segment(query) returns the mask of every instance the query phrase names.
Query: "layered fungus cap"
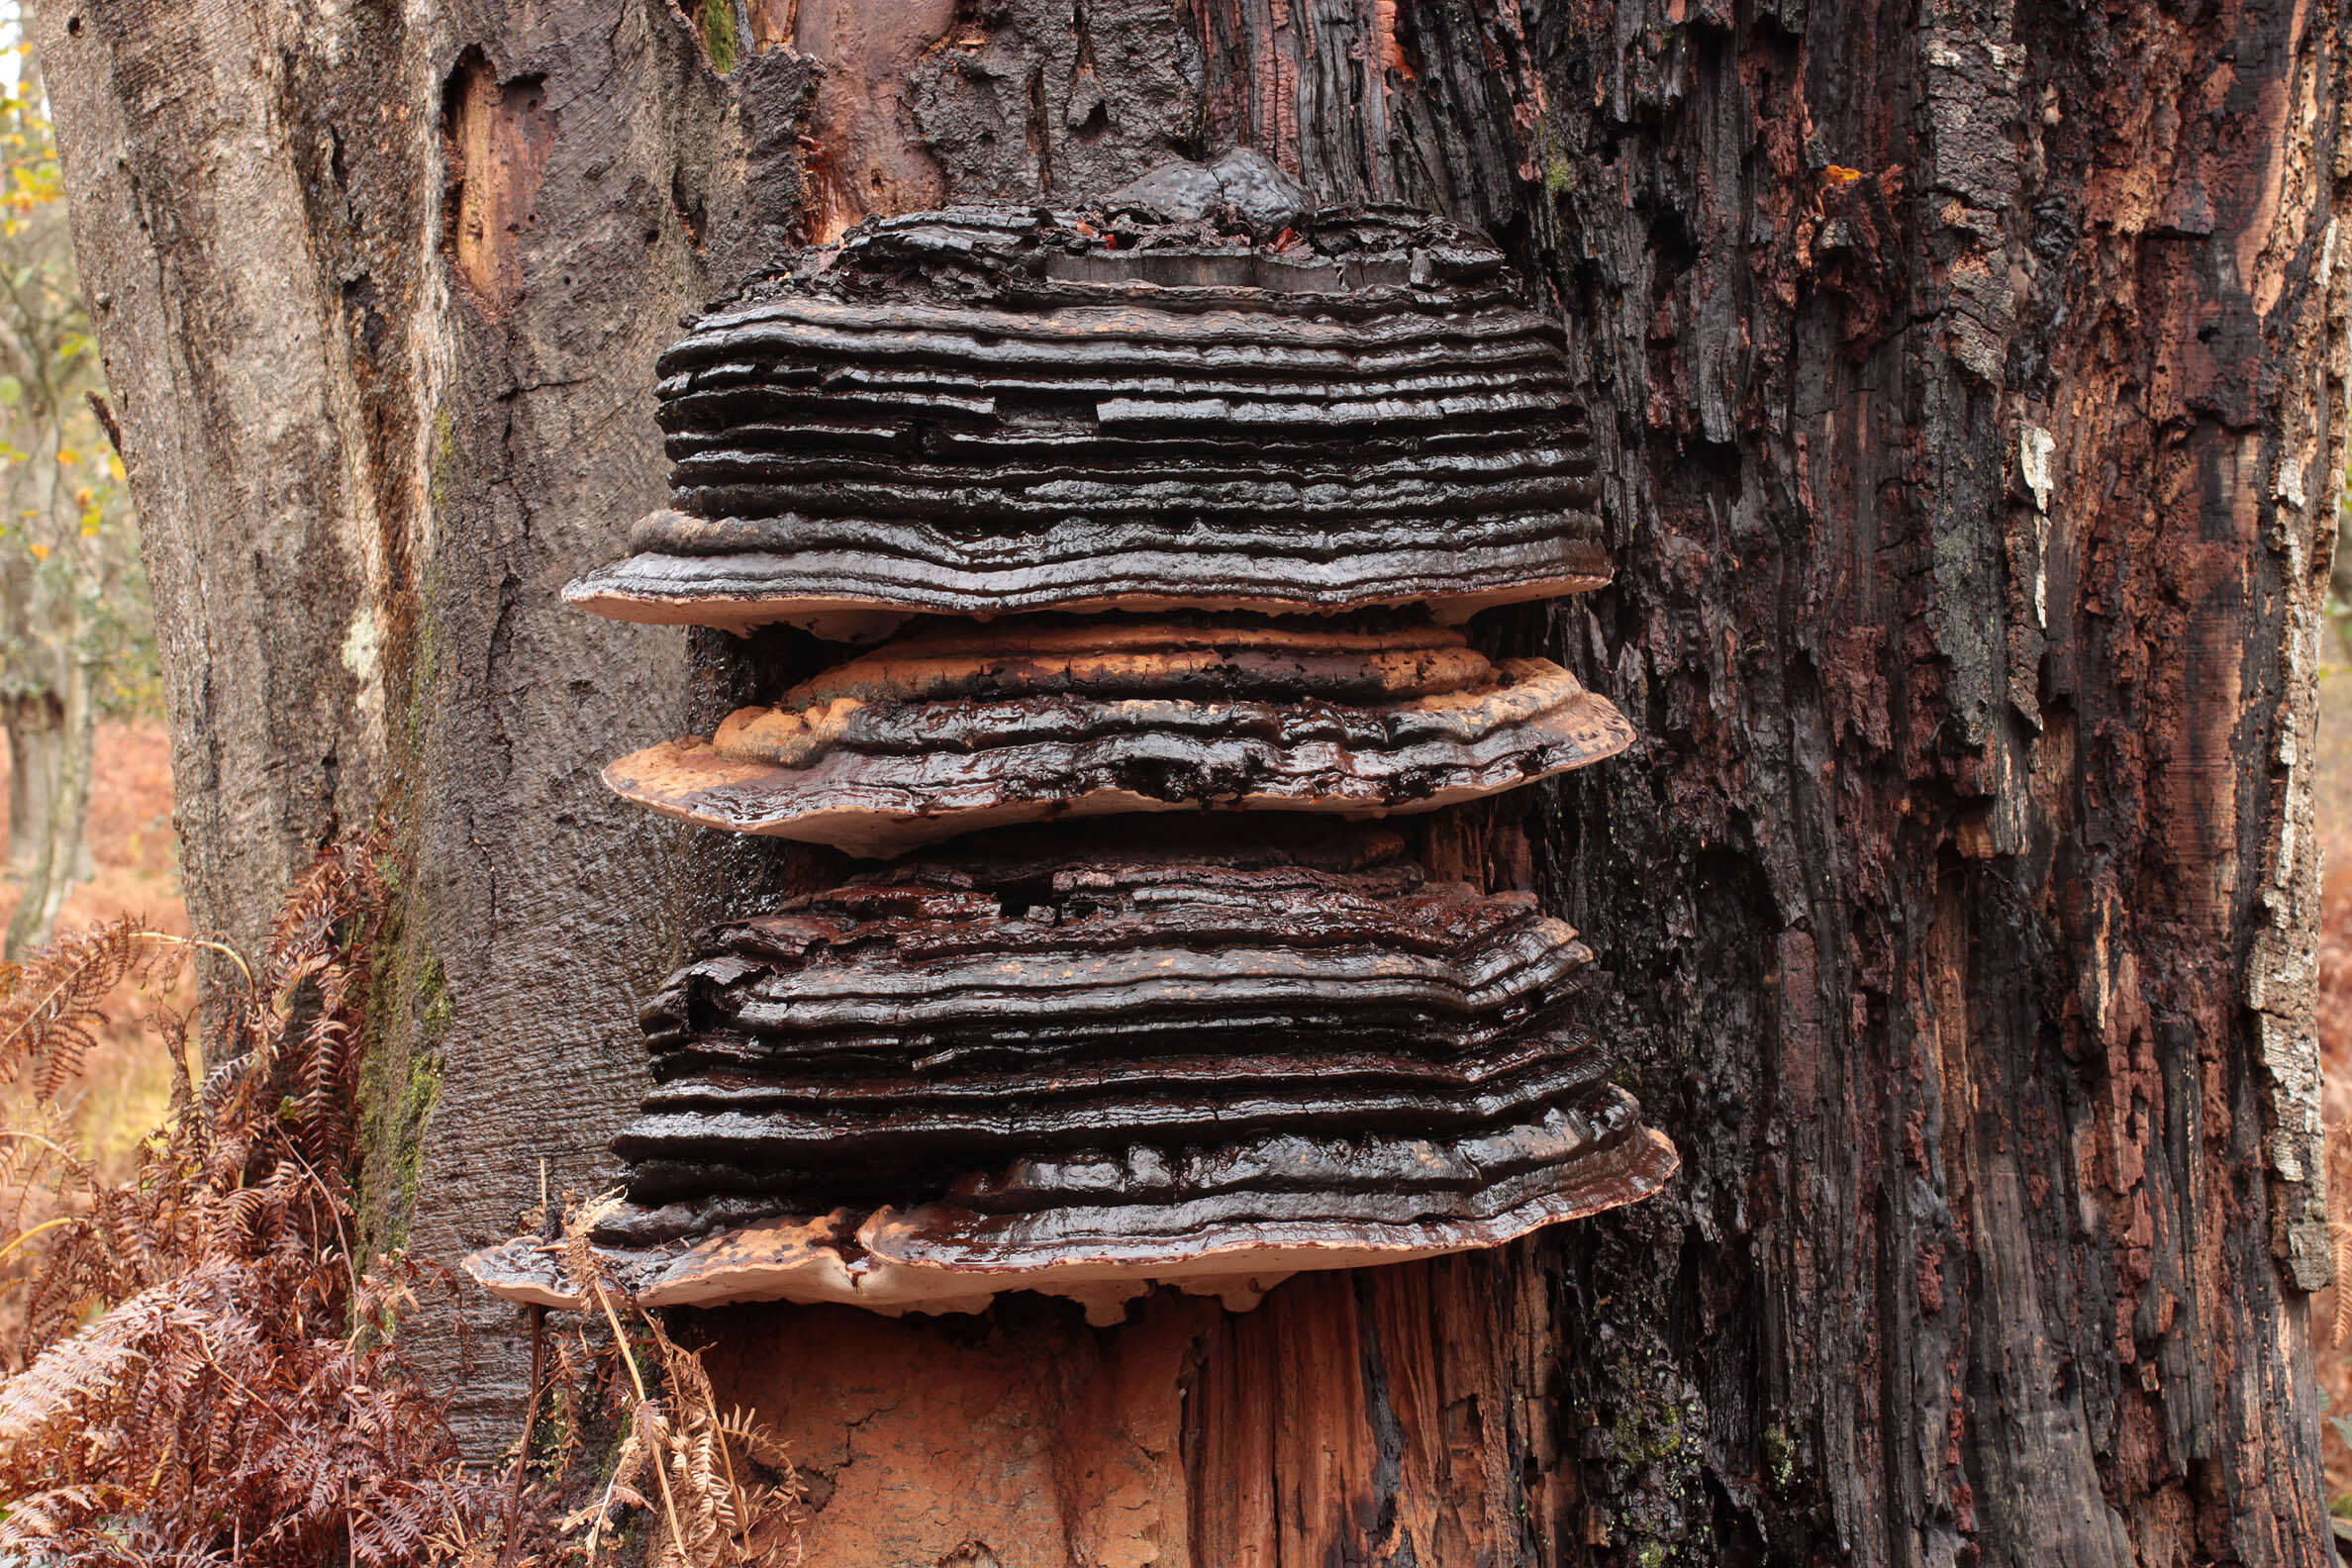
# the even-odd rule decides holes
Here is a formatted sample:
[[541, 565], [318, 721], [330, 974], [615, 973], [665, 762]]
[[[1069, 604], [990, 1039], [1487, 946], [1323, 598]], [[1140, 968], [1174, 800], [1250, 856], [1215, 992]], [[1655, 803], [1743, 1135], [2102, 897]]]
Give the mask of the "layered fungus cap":
[[791, 689], [776, 704], [740, 709], [713, 736], [658, 744], [615, 760], [603, 773], [617, 793], [667, 815], [727, 831], [782, 836], [879, 857], [993, 826], [1121, 813], [1269, 811], [1326, 813], [1358, 818], [1420, 813], [1509, 790], [1617, 753], [1632, 736], [1618, 711], [1551, 660], [1485, 658], [1454, 629], [1386, 615], [1325, 619], [1196, 616], [1029, 617], [985, 625], [934, 619]]
[[635, 526], [628, 558], [571, 585], [572, 601], [621, 620], [735, 627], [785, 621], [839, 637], [870, 638], [907, 615], [1192, 608], [1322, 614], [1425, 600], [1450, 620], [1489, 606], [1591, 588], [1607, 579], [1587, 411], [1575, 401], [1560, 324], [1524, 306], [1495, 245], [1442, 219], [1390, 207], [1313, 213], [1227, 162], [1160, 173], [1092, 209], [961, 208], [867, 220], [816, 265], [757, 283], [700, 320], [659, 361], [658, 416], [672, 464], [672, 503]]
[[[903, 863], [708, 933], [643, 1015], [656, 1084], [615, 1148], [631, 1163], [630, 1206], [608, 1218], [596, 1239], [642, 1301], [685, 1304], [765, 1296], [931, 1309], [971, 1307], [1008, 1288], [1119, 1300], [1157, 1283], [1254, 1290], [1286, 1274], [1494, 1245], [1542, 1225], [1646, 1197], [1673, 1172], [1676, 1156], [1609, 1078], [1615, 1055], [1590, 1015], [1588, 948], [1525, 895], [1488, 895], [1426, 878], [1392, 833], [1250, 825], [1178, 847], [1141, 833], [999, 834], [957, 860]], [[560, 1300], [561, 1284], [520, 1242], [473, 1263], [492, 1288], [519, 1300]]]

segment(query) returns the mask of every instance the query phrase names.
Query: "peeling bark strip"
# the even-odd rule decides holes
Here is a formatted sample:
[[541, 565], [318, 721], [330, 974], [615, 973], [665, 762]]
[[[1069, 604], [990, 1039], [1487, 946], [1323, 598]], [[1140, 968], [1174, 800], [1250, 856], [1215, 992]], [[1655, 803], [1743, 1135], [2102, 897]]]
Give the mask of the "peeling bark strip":
[[[78, 232], [163, 623], [189, 892], [197, 921], [251, 938], [316, 840], [389, 794], [405, 804], [407, 921], [378, 1067], [388, 1129], [433, 1107], [426, 1145], [385, 1150], [382, 1202], [441, 1259], [507, 1234], [539, 1185], [594, 1191], [638, 1063], [624, 1013], [665, 970], [641, 934], [840, 880], [785, 846], [707, 847], [591, 787], [595, 767], [652, 734], [698, 731], [814, 673], [806, 643], [775, 632], [684, 661], [670, 635], [581, 624], [552, 595], [663, 496], [647, 367], [678, 322], [810, 231], [961, 199], [1090, 199], [1182, 152], [1247, 139], [1327, 199], [1394, 194], [1494, 234], [1557, 317], [1593, 436], [1616, 583], [1582, 603], [1474, 629], [1490, 654], [1553, 657], [1646, 737], [1627, 759], [1415, 829], [1433, 873], [1534, 889], [1617, 966], [1632, 1088], [1687, 1160], [1672, 1194], [1507, 1254], [1291, 1281], [1248, 1316], [1156, 1298], [1125, 1328], [1088, 1330], [1070, 1308], [999, 1305], [984, 1329], [809, 1307], [711, 1314], [720, 1381], [782, 1421], [817, 1491], [812, 1559], [841, 1564], [1375, 1563], [2318, 1564], [2326, 1559], [2302, 1290], [2319, 1278], [2310, 1029], [2309, 672], [2343, 450], [2344, 20], [2336, 9], [1823, 1], [1752, 12], [1700, 3], [1191, 6], [1128, 0], [888, 13], [875, 49], [829, 49], [805, 0], [790, 41], [716, 73], [694, 32], [663, 4], [284, 9], [123, 0], [41, 12]], [[472, 47], [502, 84], [539, 76], [557, 127], [498, 320], [441, 260], [447, 77]], [[468, 1410], [483, 1452], [507, 1442], [524, 1362], [504, 1315], [476, 1314], [489, 1394]]]

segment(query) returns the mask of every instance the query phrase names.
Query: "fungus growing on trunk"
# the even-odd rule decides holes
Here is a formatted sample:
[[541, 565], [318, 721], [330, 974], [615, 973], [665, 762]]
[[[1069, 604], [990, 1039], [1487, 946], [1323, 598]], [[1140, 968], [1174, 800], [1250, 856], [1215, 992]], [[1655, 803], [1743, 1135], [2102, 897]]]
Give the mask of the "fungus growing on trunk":
[[[735, 628], [785, 621], [838, 639], [892, 639], [694, 737], [624, 756], [604, 776], [623, 795], [686, 820], [884, 856], [952, 836], [955, 846], [709, 931], [642, 1017], [655, 1084], [615, 1148], [630, 1165], [629, 1200], [591, 1237], [622, 1284], [649, 1306], [764, 1299], [969, 1312], [1011, 1288], [1072, 1296], [1103, 1321], [1160, 1282], [1245, 1304], [1284, 1275], [1479, 1248], [1655, 1192], [1678, 1158], [1609, 1076], [1585, 945], [1528, 896], [1429, 883], [1392, 832], [1333, 821], [1419, 813], [1507, 790], [1621, 751], [1632, 733], [1614, 707], [1547, 659], [1488, 660], [1451, 625], [1476, 610], [1605, 583], [1592, 457], [1558, 324], [1519, 307], [1495, 247], [1440, 220], [1389, 209], [1317, 215], [1270, 164], [1243, 156], [1159, 172], [1090, 212], [971, 208], [869, 221], [825, 261], [705, 317], [659, 364], [675, 503], [637, 526], [630, 558], [571, 585], [571, 600], [614, 618]], [[468, 1261], [488, 1288], [519, 1302], [576, 1301], [553, 1248], [523, 1237]], [[1203, 811], [1180, 834], [1137, 814]], [[1121, 815], [1125, 825], [1013, 826]]]
[[1488, 661], [1456, 630], [1386, 616], [1339, 621], [1198, 617], [1039, 618], [985, 626], [933, 621], [793, 689], [772, 708], [744, 708], [722, 724], [715, 738], [659, 744], [613, 762], [603, 776], [617, 792], [668, 815], [727, 830], [826, 843], [857, 854], [885, 855], [986, 827], [1055, 818], [1201, 808], [1331, 812], [1360, 817], [1421, 812], [1502, 791], [1617, 753], [1632, 736], [1616, 709], [1548, 660]]
[[1274, 236], [1115, 200], [1092, 212], [967, 208], [869, 221], [817, 270], [761, 283], [701, 321], [659, 360], [659, 420], [668, 437], [674, 504], [637, 525], [627, 559], [571, 585], [571, 601], [621, 620], [743, 627], [777, 621], [864, 640], [907, 614], [1191, 609], [1328, 613], [1420, 602], [1456, 621], [1483, 607], [1589, 589], [1607, 580], [1586, 413], [1572, 399], [1560, 325], [1516, 303], [1499, 250], [1443, 220], [1388, 209], [1301, 217]]
[[[851, 1301], [886, 1310], [971, 1310], [1004, 1288], [1073, 1295], [1100, 1313], [1157, 1282], [1242, 1297], [1288, 1274], [1499, 1244], [1537, 1226], [1644, 1197], [1674, 1172], [1676, 1155], [1608, 1077], [1613, 1054], [1588, 1026], [1587, 948], [1531, 899], [1428, 882], [1391, 832], [1235, 822], [1212, 841], [1171, 846], [1141, 824], [1117, 833], [997, 834], [957, 857], [885, 867], [762, 917], [714, 927], [643, 1014], [656, 1084], [616, 1147], [631, 1163], [630, 1202], [594, 1237], [640, 1300], [673, 1304], [755, 1298]], [[518, 1301], [557, 1301], [570, 1289], [528, 1239], [472, 1261], [489, 1288]]]

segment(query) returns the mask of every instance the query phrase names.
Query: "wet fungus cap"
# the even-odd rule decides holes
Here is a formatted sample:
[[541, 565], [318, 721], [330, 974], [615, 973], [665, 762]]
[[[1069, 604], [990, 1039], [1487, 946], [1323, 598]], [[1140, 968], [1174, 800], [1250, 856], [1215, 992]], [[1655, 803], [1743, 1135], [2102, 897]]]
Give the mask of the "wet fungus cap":
[[[1176, 846], [1140, 831], [998, 833], [955, 860], [893, 865], [755, 919], [714, 927], [643, 1015], [656, 1085], [615, 1149], [630, 1163], [632, 1206], [609, 1218], [596, 1238], [640, 1286], [682, 1303], [768, 1295], [936, 1307], [1010, 1289], [1216, 1279], [1362, 1263], [1495, 1244], [1539, 1225], [1646, 1197], [1672, 1173], [1674, 1155], [1607, 1077], [1614, 1056], [1587, 1018], [1589, 950], [1528, 898], [1428, 882], [1390, 833], [1243, 820]], [[477, 1258], [476, 1274], [518, 1300], [552, 1288], [521, 1250]], [[836, 1216], [819, 1243], [807, 1216]]]
[[1016, 618], [986, 625], [935, 619], [792, 689], [774, 705], [736, 711], [711, 738], [666, 742], [618, 759], [603, 774], [616, 792], [664, 814], [714, 828], [828, 844], [860, 855], [888, 855], [984, 828], [1069, 817], [1188, 810], [1318, 812], [1364, 818], [1421, 812], [1509, 790], [1617, 753], [1632, 733], [1614, 707], [1549, 660], [1487, 660], [1454, 629], [1383, 614], [1324, 619], [1230, 616]]
[[[645, 748], [607, 767], [610, 787], [671, 817], [881, 856], [957, 840], [706, 931], [640, 1017], [653, 1084], [613, 1148], [630, 1167], [627, 1201], [600, 1213], [589, 1238], [610, 1277], [645, 1306], [775, 1300], [969, 1312], [1017, 1288], [1075, 1298], [1100, 1323], [1159, 1283], [1248, 1306], [1285, 1275], [1476, 1249], [1658, 1192], [1679, 1161], [1620, 1087], [1590, 949], [1530, 896], [1429, 881], [1391, 830], [1350, 824], [1496, 794], [1621, 751], [1632, 733], [1616, 708], [1548, 659], [1488, 659], [1453, 625], [1474, 611], [1605, 583], [1595, 458], [1559, 324], [1523, 306], [1495, 246], [1439, 219], [1396, 209], [1312, 212], [1304, 193], [1260, 157], [1166, 166], [1087, 211], [977, 207], [871, 220], [796, 274], [766, 280], [695, 323], [657, 366], [673, 503], [637, 525], [629, 558], [572, 584], [566, 598], [616, 619], [745, 629], [776, 622], [875, 646], [690, 739]], [[466, 1260], [478, 1280], [510, 1301], [579, 1305], [562, 1248], [523, 1236]]]
[[819, 268], [764, 281], [700, 321], [659, 360], [658, 415], [672, 463], [673, 503], [636, 526], [628, 558], [573, 583], [567, 598], [620, 620], [742, 627], [781, 621], [862, 640], [909, 614], [1193, 608], [1319, 614], [1425, 600], [1443, 617], [1594, 587], [1607, 580], [1587, 413], [1573, 401], [1560, 324], [1521, 306], [1494, 245], [1445, 221], [1396, 208], [1283, 215], [1283, 199], [1203, 208], [1166, 169], [1089, 211], [966, 207], [866, 221]]

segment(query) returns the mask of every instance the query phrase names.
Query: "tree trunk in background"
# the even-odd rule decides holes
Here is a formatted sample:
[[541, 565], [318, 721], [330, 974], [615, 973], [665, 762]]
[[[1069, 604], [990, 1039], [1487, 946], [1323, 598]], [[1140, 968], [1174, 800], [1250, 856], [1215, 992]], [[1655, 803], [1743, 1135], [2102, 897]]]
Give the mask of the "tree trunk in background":
[[60, 707], [47, 693], [11, 694], [6, 697], [4, 712], [10, 758], [7, 866], [9, 876], [22, 879], [36, 872], [45, 862], [51, 818], [55, 777], [53, 736], [63, 729]]
[[[1422, 827], [1436, 870], [1539, 891], [1617, 969], [1629, 1081], [1687, 1162], [1669, 1196], [1492, 1255], [1293, 1281], [1252, 1315], [1163, 1298], [1115, 1330], [1029, 1297], [978, 1320], [889, 1322], [841, 1309], [742, 1308], [698, 1319], [723, 1395], [757, 1400], [792, 1436], [817, 1501], [810, 1559], [836, 1568], [1573, 1564], [2154, 1565], [2327, 1563], [2307, 1301], [2327, 1276], [2312, 1020], [2311, 679], [2344, 447], [2346, 18], [2322, 7], [1606, 0], [752, 0], [358, 1], [303, 20], [260, 0], [49, 0], [41, 31], [161, 627], [192, 916], [248, 943], [316, 847], [385, 811], [405, 869], [371, 1078], [376, 1236], [444, 1259], [508, 1234], [539, 1187], [592, 1189], [642, 1081], [632, 1016], [693, 923], [812, 874], [813, 853], [699, 836], [611, 801], [593, 777], [609, 755], [704, 723], [809, 649], [604, 624], [563, 610], [556, 591], [664, 493], [649, 370], [681, 312], [869, 210], [1101, 192], [1174, 153], [1257, 145], [1335, 199], [1404, 199], [1491, 229], [1564, 316], [1604, 443], [1617, 585], [1582, 600], [1488, 618], [1492, 646], [1551, 652], [1621, 705], [1647, 739], [1638, 754]], [[459, 1416], [485, 1451], [511, 1437], [525, 1359], [511, 1312], [473, 1302], [478, 1371]]]
[[20, 893], [0, 947], [0, 958], [13, 963], [49, 938], [68, 895], [92, 874], [86, 829], [94, 782], [97, 706], [75, 607], [70, 598], [53, 595], [44, 609], [55, 624], [27, 627], [34, 633], [15, 649], [13, 677], [25, 687], [0, 696], [0, 728], [5, 728], [10, 761], [7, 872]]

